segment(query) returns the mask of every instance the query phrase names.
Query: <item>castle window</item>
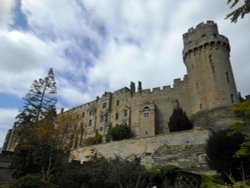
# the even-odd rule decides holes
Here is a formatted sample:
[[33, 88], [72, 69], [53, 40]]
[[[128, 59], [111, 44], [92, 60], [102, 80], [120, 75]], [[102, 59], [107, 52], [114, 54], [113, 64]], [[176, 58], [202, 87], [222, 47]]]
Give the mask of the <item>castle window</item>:
[[103, 122], [104, 120], [104, 115], [101, 115], [100, 118], [100, 122]]
[[79, 119], [79, 115], [77, 113], [76, 118]]
[[103, 127], [100, 127], [100, 131], [103, 131]]
[[147, 113], [146, 111], [144, 114], [144, 117], [148, 117], [149, 115], [148, 111]]
[[226, 72], [226, 78], [228, 83], [230, 83], [229, 74], [230, 73]]
[[235, 95], [231, 94], [231, 102], [234, 103], [234, 96]]
[[209, 62], [212, 62], [212, 55], [210, 53], [209, 58]]
[[85, 116], [85, 112], [83, 112], [82, 115], [83, 118]]
[[107, 121], [108, 117], [107, 119], [108, 115], [109, 114], [104, 114], [100, 116], [100, 122], [107, 122]]
[[149, 134], [148, 133], [148, 131], [145, 131], [145, 135]]
[[91, 109], [89, 112], [90, 117], [91, 115], [95, 115], [96, 110], [95, 109]]
[[147, 107], [144, 107], [143, 111], [150, 111], [150, 108], [146, 106]]
[[205, 37], [206, 35], [207, 34], [202, 34], [201, 37]]
[[92, 124], [92, 120], [89, 120], [89, 126], [93, 125]]
[[212, 62], [210, 62], [211, 70], [212, 68], [212, 73], [215, 74], [215, 70], [214, 66]]
[[102, 108], [106, 108], [107, 107], [107, 103], [103, 103]]
[[202, 104], [200, 104], [200, 110], [202, 110]]
[[116, 113], [115, 115], [115, 119], [118, 120], [119, 118], [119, 113]]
[[127, 117], [128, 115], [128, 110], [126, 108], [124, 111], [124, 117]]
[[116, 102], [116, 106], [119, 106], [120, 102], [118, 99]]

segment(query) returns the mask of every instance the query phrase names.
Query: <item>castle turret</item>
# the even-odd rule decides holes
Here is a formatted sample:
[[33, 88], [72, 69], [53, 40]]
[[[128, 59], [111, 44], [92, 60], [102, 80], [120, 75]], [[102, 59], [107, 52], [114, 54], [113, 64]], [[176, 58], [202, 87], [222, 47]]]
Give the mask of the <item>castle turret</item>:
[[223, 107], [232, 105], [232, 103], [238, 102], [238, 97], [233, 74], [230, 62], [230, 47], [228, 39], [222, 35], [219, 34], [217, 26], [213, 21], [208, 21], [205, 23], [201, 23], [195, 28], [190, 28], [187, 33], [183, 35], [184, 44], [183, 55], [184, 62], [186, 66], [188, 75], [188, 85], [190, 98], [191, 112], [192, 114], [201, 110], [205, 110], [217, 107]]

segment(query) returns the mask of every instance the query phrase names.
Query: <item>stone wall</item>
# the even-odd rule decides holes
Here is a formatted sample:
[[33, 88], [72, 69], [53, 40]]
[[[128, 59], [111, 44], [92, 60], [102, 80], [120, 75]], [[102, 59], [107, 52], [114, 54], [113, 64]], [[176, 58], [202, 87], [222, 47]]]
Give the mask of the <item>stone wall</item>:
[[148, 167], [154, 167], [166, 165], [173, 165], [178, 166], [186, 170], [196, 172], [205, 172], [209, 170], [206, 165], [204, 147], [207, 139], [209, 135], [209, 131], [204, 129], [193, 129], [195, 130], [184, 131], [176, 133], [171, 133], [164, 135], [160, 135], [152, 137], [148, 137], [139, 139], [132, 139], [120, 141], [114, 141], [106, 144], [94, 145], [90, 147], [84, 147], [76, 149], [72, 152], [70, 157], [70, 161], [75, 160], [81, 161], [81, 163], [88, 161], [95, 157], [114, 158], [118, 156], [124, 159], [128, 159], [136, 157], [140, 157], [142, 164]]

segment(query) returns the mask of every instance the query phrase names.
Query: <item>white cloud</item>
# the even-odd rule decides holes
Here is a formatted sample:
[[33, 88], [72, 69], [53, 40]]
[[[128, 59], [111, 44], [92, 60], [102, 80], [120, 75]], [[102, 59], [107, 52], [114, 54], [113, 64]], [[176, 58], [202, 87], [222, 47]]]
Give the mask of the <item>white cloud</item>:
[[12, 9], [14, 8], [15, 4], [15, 0], [1, 0], [0, 5], [0, 28], [3, 29], [7, 29], [9, 25], [13, 24], [13, 18]]
[[143, 81], [143, 87], [149, 88], [172, 84], [173, 79], [184, 76], [186, 71], [182, 58], [182, 51], [183, 47], [182, 34], [199, 23], [206, 20], [213, 20], [218, 23], [220, 33], [228, 37], [231, 44], [231, 60], [238, 88], [245, 95], [250, 93], [248, 85], [250, 65], [249, 61], [250, 57], [248, 51], [250, 47], [250, 39], [248, 35], [250, 16], [246, 15], [245, 19], [233, 24], [224, 19], [229, 10], [229, 6], [223, 1], [205, 1], [193, 0], [189, 1], [151, 0], [109, 0], [105, 1], [95, 0], [74, 0], [70, 1], [64, 0], [22, 0], [21, 10], [27, 16], [28, 28], [25, 32], [8, 26], [14, 22], [13, 8], [15, 4], [14, 0], [4, 0], [0, 7], [0, 93], [11, 94], [21, 97], [27, 93], [33, 80], [45, 76], [49, 68], [53, 66], [58, 88], [59, 106], [65, 105], [70, 108], [95, 99], [99, 95], [106, 91], [113, 91], [129, 85], [130, 81]]

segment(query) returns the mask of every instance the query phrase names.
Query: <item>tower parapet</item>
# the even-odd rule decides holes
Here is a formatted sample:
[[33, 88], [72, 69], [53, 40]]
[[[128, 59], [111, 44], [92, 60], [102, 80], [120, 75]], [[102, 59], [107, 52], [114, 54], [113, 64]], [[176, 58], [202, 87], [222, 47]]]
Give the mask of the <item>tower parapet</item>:
[[194, 53], [198, 52], [204, 49], [205, 50], [212, 47], [222, 47], [226, 48], [229, 53], [230, 51], [230, 47], [228, 39], [224, 36], [219, 34], [217, 24], [212, 21], [208, 21], [205, 23], [203, 22], [199, 24], [194, 28], [192, 27], [184, 34], [183, 35], [183, 43], [184, 41], [183, 57], [185, 62], [185, 58], [193, 53]]

